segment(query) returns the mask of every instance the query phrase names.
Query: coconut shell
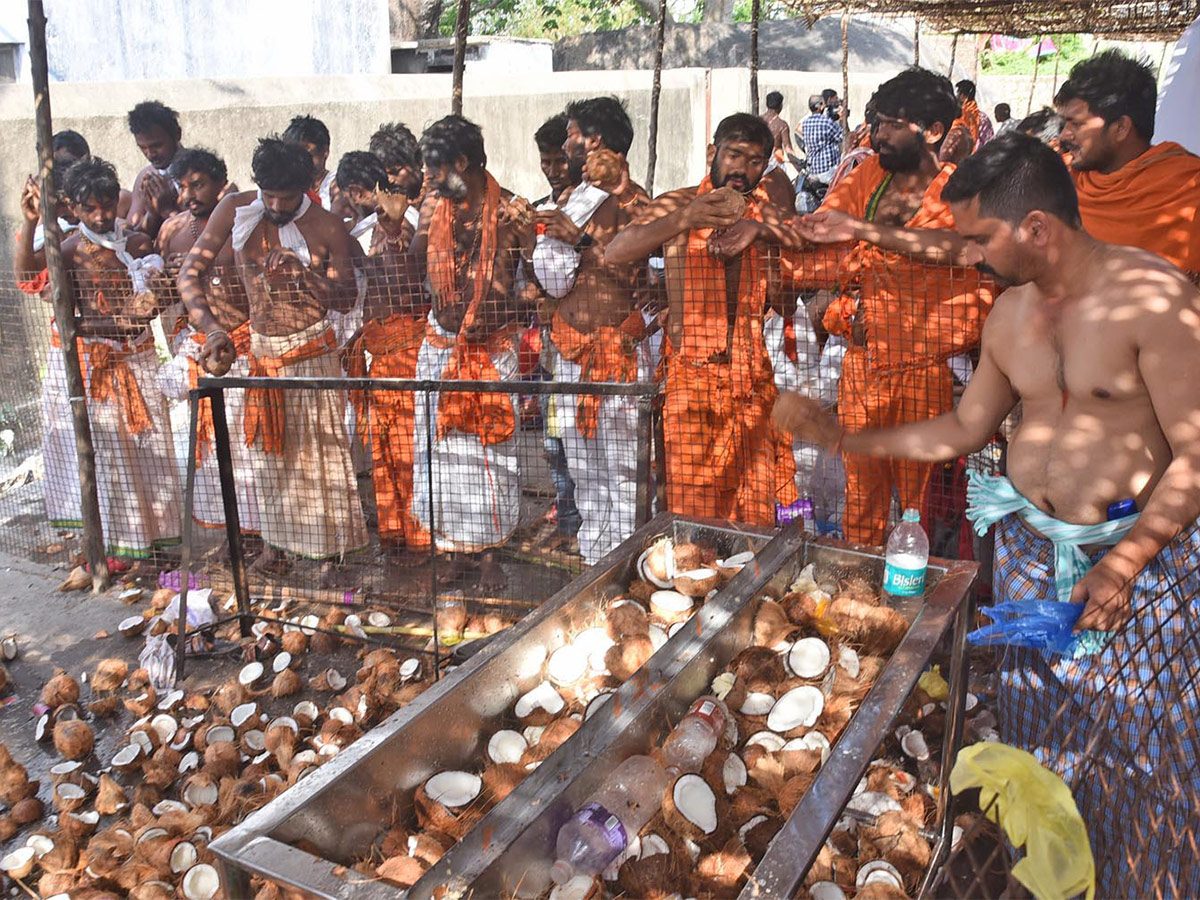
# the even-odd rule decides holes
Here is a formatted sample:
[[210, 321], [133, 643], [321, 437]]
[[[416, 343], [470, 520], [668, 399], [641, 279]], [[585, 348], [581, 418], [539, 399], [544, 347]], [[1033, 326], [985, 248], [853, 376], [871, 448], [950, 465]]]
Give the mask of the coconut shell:
[[787, 675], [782, 656], [769, 646], [751, 646], [741, 651], [729, 664], [729, 669], [735, 674], [737, 681], [747, 686], [747, 690], [752, 691], [760, 690], [759, 685], [770, 685], [769, 693], [773, 693], [774, 688], [786, 680]]
[[832, 744], [848, 725], [851, 719], [857, 703], [848, 696], [844, 695], [837, 695], [826, 700], [822, 712], [815, 725], [815, 729], [821, 732]]
[[770, 600], [762, 600], [754, 617], [754, 643], [760, 647], [771, 648], [780, 642], [793, 627], [782, 606], [777, 602]]
[[704, 566], [704, 550], [696, 543], [685, 542], [674, 544], [674, 559], [676, 572], [686, 572]]
[[53, 833], [49, 835], [54, 843], [53, 848], [39, 858], [38, 864], [44, 872], [53, 872], [68, 871], [76, 869], [79, 857], [79, 848], [77, 843], [60, 833]]
[[381, 878], [402, 888], [411, 887], [423, 876], [428, 867], [422, 861], [407, 855], [398, 855], [386, 860], [376, 868], [376, 874]]
[[691, 892], [690, 864], [686, 869], [677, 853], [651, 855], [643, 859], [631, 859], [622, 864], [618, 873], [618, 886], [627, 897], [648, 900], [667, 900], [671, 897], [689, 896]]
[[626, 592], [629, 597], [644, 605], [648, 604], [650, 598], [655, 591], [661, 589], [646, 580], [638, 579], [631, 583]]
[[213, 777], [218, 779], [236, 775], [240, 768], [240, 755], [237, 747], [234, 743], [227, 741], [218, 741], [207, 746], [204, 753], [204, 767], [206, 772]]
[[234, 678], [222, 684], [212, 696], [212, 703], [224, 716], [228, 716], [234, 708], [243, 704], [252, 699], [251, 692]]
[[706, 889], [717, 895], [729, 894], [735, 890], [750, 868], [752, 861], [750, 854], [739, 838], [735, 837], [728, 841], [721, 850], [701, 857], [697, 869], [699, 879]]
[[764, 856], [769, 845], [783, 825], [784, 819], [774, 816], [768, 816], [766, 820], [748, 829], [743, 837], [743, 842], [753, 858], [760, 859]]
[[76, 719], [57, 722], [54, 731], [54, 745], [57, 751], [65, 758], [71, 760], [80, 760], [85, 758], [91, 753], [94, 746], [94, 735], [91, 728], [85, 722]]
[[117, 690], [125, 680], [129, 670], [128, 665], [124, 660], [117, 658], [108, 658], [100, 661], [92, 677], [91, 686], [93, 691], [105, 693]]
[[861, 835], [874, 844], [884, 858], [897, 868], [905, 877], [906, 882], [919, 879], [932, 858], [932, 849], [928, 841], [924, 839], [906, 814], [900, 811], [889, 811], [879, 816], [875, 826], [862, 826]]
[[456, 839], [460, 838], [470, 830], [485, 814], [485, 808], [478, 798], [474, 802], [454, 811], [431, 799], [426, 792], [423, 783], [415, 793], [414, 800], [418, 822], [424, 828], [431, 828], [445, 833]]
[[11, 807], [9, 815], [13, 822], [19, 826], [27, 825], [39, 820], [44, 816], [44, 804], [36, 796], [31, 796], [17, 802]]
[[482, 773], [483, 786], [492, 803], [498, 803], [507, 797], [524, 779], [529, 774], [522, 763], [490, 764]]
[[786, 818], [790, 816], [803, 797], [807, 792], [815, 779], [815, 774], [800, 774], [792, 777], [781, 788], [777, 797], [777, 801], [781, 814]]
[[148, 685], [146, 687], [136, 692], [131, 689], [131, 696], [127, 697], [124, 702], [125, 708], [138, 717], [143, 717], [149, 714], [156, 706], [158, 699], [155, 689]]
[[55, 872], [46, 872], [37, 882], [39, 894], [43, 897], [49, 897], [60, 895], [80, 896], [74, 891], [80, 883], [82, 876], [78, 871], [59, 871]]
[[26, 768], [14, 762], [0, 770], [0, 799], [11, 806], [19, 801], [36, 794], [40, 782], [28, 780]]
[[115, 714], [119, 709], [121, 705], [120, 699], [114, 693], [110, 695], [99, 697], [89, 702], [87, 708], [90, 714], [96, 719], [103, 719], [108, 718]]
[[128, 798], [124, 789], [106, 773], [100, 776], [95, 804], [95, 810], [103, 815], [114, 815], [129, 807]]
[[607, 634], [612, 640], [619, 642], [627, 637], [648, 635], [649, 621], [647, 614], [643, 608], [635, 603], [624, 603], [619, 605], [610, 606], [605, 615], [605, 626]]
[[308, 650], [309, 644], [309, 637], [300, 630], [286, 632], [281, 636], [280, 641], [282, 649], [292, 655], [294, 659], [304, 654]]
[[62, 670], [58, 669], [53, 677], [46, 682], [40, 694], [39, 701], [55, 710], [65, 704], [78, 702], [80, 694], [79, 684], [73, 678]]
[[309, 639], [309, 650], [314, 653], [327, 655], [335, 652], [341, 642], [338, 637], [325, 631], [317, 631]]
[[633, 635], [611, 646], [605, 654], [605, 664], [612, 676], [622, 682], [631, 677], [653, 654], [653, 645], [648, 635]]
[[898, 645], [908, 631], [909, 623], [903, 614], [888, 606], [871, 605], [844, 592], [836, 595], [830, 605], [828, 616], [841, 634], [861, 646], [862, 651], [868, 654], [890, 654]]
[[284, 669], [275, 676], [271, 689], [272, 696], [277, 699], [288, 697], [300, 692], [303, 688], [303, 683], [299, 675], [291, 669]]

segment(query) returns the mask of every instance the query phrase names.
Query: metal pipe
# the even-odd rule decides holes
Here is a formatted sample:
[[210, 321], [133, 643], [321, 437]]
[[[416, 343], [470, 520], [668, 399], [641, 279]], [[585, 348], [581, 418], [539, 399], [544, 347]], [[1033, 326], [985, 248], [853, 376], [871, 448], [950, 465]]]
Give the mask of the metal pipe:
[[1036, 39], [1035, 46], [1035, 62], [1026, 112], [1027, 117], [1031, 112], [1036, 88], [1041, 56], [1041, 46], [1043, 39], [1043, 35], [1039, 34]]
[[953, 82], [953, 73], [955, 64], [959, 34], [956, 32], [953, 36], [952, 41], [948, 75], [948, 76]]
[[919, 18], [914, 20], [914, 66], [920, 66], [920, 22]]
[[652, 495], [650, 487], [651, 448], [652, 426], [652, 397], [639, 397], [637, 403], [637, 442], [635, 527], [640, 527], [651, 518]]
[[850, 15], [849, 7], [844, 7], [841, 23], [842, 54], [843, 110], [841, 118], [844, 137], [849, 133], [848, 111], [849, 105], [849, 79], [848, 70], [849, 60], [848, 27]]
[[603, 382], [567, 383], [548, 381], [511, 382], [507, 381], [369, 378], [264, 377], [200, 377], [198, 387], [210, 395], [213, 390], [260, 388], [303, 390], [381, 390], [428, 391], [451, 390], [460, 392], [606, 396], [655, 396], [661, 391], [657, 384], [642, 382]]
[[28, 0], [29, 45], [35, 108], [35, 120], [40, 168], [41, 216], [44, 233], [44, 251], [54, 314], [61, 342], [67, 389], [70, 405], [80, 481], [84, 555], [91, 569], [93, 593], [100, 593], [108, 589], [109, 578], [95, 472], [95, 456], [86, 401], [86, 387], [80, 365], [76, 335], [75, 300], [61, 255], [61, 233], [55, 208], [57, 195], [54, 173], [52, 120], [48, 76], [48, 62], [46, 42], [46, 21], [42, 0]]

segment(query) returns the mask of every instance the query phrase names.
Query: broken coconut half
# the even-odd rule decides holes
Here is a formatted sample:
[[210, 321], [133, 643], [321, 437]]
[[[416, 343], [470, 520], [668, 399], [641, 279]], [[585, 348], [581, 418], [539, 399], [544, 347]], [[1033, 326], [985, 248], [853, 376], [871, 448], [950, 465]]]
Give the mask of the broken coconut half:
[[524, 737], [516, 731], [505, 729], [496, 732], [488, 742], [488, 755], [492, 762], [499, 764], [518, 763], [528, 746], [528, 744]]
[[678, 591], [670, 590], [661, 590], [653, 593], [650, 598], [650, 607], [652, 615], [668, 624], [686, 620], [691, 615], [694, 605], [694, 599]]
[[824, 674], [828, 668], [831, 658], [831, 653], [828, 644], [820, 638], [814, 637], [808, 637], [796, 641], [788, 652], [787, 662], [789, 667], [796, 676], [802, 678], [817, 678]]
[[714, 832], [718, 824], [715, 795], [712, 789], [699, 774], [686, 774], [678, 777], [664, 797], [663, 812], [666, 821], [677, 833], [686, 838], [699, 839]]
[[808, 685], [802, 685], [787, 692], [776, 701], [767, 716], [767, 727], [772, 731], [782, 734], [799, 727], [810, 727], [816, 723], [824, 708], [824, 695], [818, 688]]

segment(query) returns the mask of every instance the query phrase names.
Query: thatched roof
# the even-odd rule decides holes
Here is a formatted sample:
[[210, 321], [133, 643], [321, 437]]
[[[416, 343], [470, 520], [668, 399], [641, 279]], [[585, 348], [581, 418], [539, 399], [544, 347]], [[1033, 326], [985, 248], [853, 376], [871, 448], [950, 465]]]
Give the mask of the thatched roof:
[[916, 17], [926, 28], [944, 33], [985, 34], [995, 33], [1031, 37], [1051, 34], [1081, 32], [1108, 36], [1141, 39], [1175, 39], [1193, 21], [1200, 16], [1200, 0], [1029, 0], [789, 0], [790, 5], [810, 19], [842, 13]]

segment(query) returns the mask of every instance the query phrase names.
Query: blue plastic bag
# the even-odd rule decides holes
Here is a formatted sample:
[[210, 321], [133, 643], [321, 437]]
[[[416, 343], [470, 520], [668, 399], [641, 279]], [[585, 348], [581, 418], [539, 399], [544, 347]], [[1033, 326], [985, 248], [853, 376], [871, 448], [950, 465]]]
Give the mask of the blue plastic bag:
[[1081, 635], [1072, 634], [1073, 629], [1084, 608], [1084, 604], [1030, 600], [1005, 602], [980, 611], [992, 618], [993, 623], [970, 632], [966, 638], [974, 646], [1008, 645], [1047, 650], [1059, 654], [1074, 656], [1078, 655]]

